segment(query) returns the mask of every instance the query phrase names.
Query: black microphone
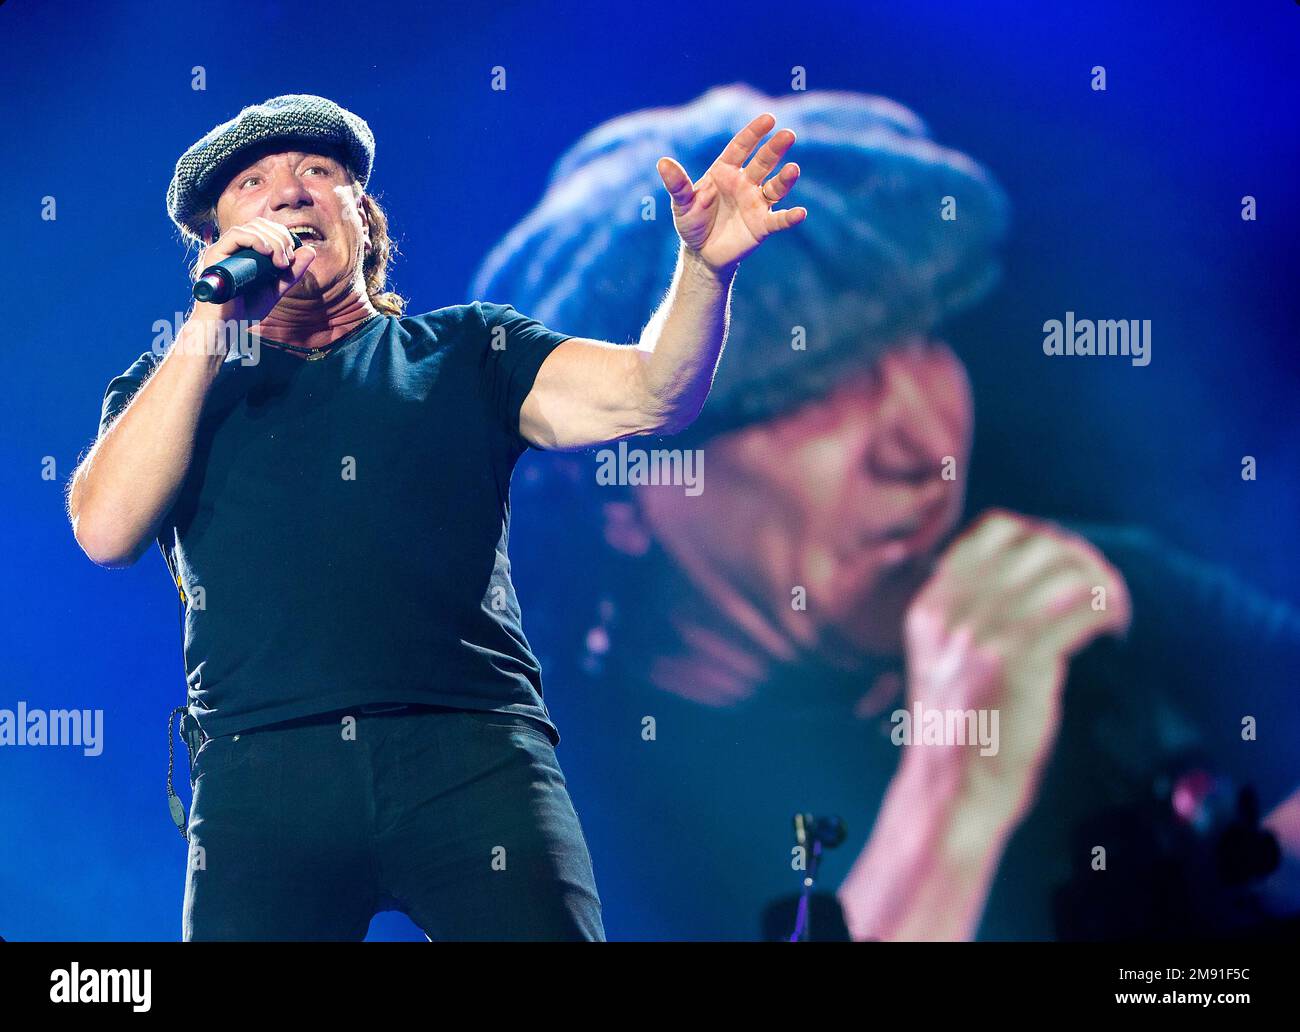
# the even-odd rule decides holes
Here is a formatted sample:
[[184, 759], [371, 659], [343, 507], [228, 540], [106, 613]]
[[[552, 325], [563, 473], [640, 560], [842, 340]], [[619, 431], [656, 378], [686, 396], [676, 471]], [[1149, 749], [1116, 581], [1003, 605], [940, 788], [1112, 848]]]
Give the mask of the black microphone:
[[796, 813], [793, 818], [797, 844], [808, 848], [816, 843], [823, 849], [832, 849], [842, 844], [848, 834], [844, 820], [837, 816], [820, 817], [809, 813]]
[[[204, 269], [193, 287], [192, 295], [197, 301], [217, 304], [224, 303], [257, 287], [268, 284], [278, 278], [282, 271], [275, 266], [271, 257], [251, 248], [243, 248], [226, 258]], [[295, 250], [302, 246], [302, 242], [296, 234], [290, 233]]]

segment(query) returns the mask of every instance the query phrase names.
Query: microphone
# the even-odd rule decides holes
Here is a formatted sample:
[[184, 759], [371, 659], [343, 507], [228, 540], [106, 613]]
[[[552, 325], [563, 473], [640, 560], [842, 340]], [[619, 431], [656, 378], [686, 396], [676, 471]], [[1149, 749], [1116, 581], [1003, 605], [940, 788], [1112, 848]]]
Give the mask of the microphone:
[[793, 819], [797, 844], [806, 848], [815, 846], [819, 850], [836, 848], [845, 840], [847, 833], [845, 822], [838, 816], [819, 817], [808, 813], [796, 813]]
[[[251, 248], [243, 248], [226, 258], [204, 269], [193, 287], [192, 294], [195, 300], [207, 303], [224, 303], [257, 287], [268, 284], [278, 278], [282, 270], [276, 267], [271, 257]], [[302, 242], [296, 234], [290, 233], [295, 250], [302, 246]]]

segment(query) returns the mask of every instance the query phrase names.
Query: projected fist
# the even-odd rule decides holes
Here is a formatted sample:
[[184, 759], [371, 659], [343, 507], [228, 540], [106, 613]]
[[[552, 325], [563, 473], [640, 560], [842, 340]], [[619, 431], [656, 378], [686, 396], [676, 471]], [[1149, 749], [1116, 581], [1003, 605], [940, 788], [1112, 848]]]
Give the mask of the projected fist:
[[1062, 692], [1071, 658], [1100, 635], [1125, 633], [1131, 620], [1131, 603], [1123, 577], [1091, 543], [1054, 525], [996, 509], [986, 514], [949, 547], [905, 614], [909, 708], [919, 700], [923, 709], [995, 712], [997, 736], [996, 751], [969, 745], [928, 746], [921, 749], [962, 797], [1003, 808], [1008, 819], [1022, 818], [1033, 800], [1041, 772], [1054, 744], [1061, 717]]

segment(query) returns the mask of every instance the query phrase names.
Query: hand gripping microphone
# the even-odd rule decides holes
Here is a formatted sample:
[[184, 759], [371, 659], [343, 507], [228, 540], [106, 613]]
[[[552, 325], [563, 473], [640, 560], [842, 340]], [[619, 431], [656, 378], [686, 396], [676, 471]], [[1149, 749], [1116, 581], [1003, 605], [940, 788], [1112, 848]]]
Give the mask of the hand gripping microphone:
[[[193, 287], [192, 294], [196, 301], [219, 304], [224, 303], [253, 289], [274, 282], [283, 271], [275, 266], [271, 257], [251, 248], [243, 248], [226, 258], [204, 269]], [[296, 234], [290, 233], [295, 250], [302, 246], [302, 242]]]

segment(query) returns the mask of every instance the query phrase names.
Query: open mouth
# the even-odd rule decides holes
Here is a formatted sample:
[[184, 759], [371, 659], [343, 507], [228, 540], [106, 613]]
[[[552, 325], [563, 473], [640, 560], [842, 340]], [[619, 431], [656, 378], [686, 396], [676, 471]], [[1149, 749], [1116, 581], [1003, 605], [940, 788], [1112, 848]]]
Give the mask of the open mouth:
[[293, 233], [304, 243], [310, 242], [315, 243], [322, 242], [325, 238], [323, 234], [314, 227], [303, 225], [291, 225], [286, 227], [289, 231]]

